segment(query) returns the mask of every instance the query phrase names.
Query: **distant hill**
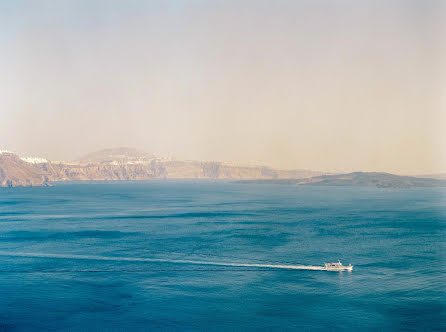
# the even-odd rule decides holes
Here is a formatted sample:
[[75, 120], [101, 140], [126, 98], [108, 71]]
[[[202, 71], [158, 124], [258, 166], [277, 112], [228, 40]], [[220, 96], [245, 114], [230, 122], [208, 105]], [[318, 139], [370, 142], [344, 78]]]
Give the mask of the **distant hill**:
[[352, 172], [354, 173], [331, 175], [326, 175], [311, 177], [303, 179], [263, 179], [238, 181], [244, 183], [271, 184], [284, 184], [307, 185], [330, 186], [361, 186], [385, 188], [401, 188], [424, 187], [442, 187], [446, 186], [446, 180], [426, 178], [421, 178], [406, 176], [401, 176], [387, 173], [373, 172]]
[[121, 163], [125, 163], [150, 160], [155, 158], [154, 155], [143, 151], [132, 148], [120, 147], [122, 148], [115, 148], [105, 149], [88, 154], [82, 157], [76, 161], [84, 163], [90, 162], [97, 163], [109, 163], [114, 162]]
[[417, 175], [416, 177], [420, 178], [424, 178], [441, 179], [446, 180], [446, 173], [438, 173], [436, 174], [429, 174]]
[[334, 175], [327, 175], [315, 177], [303, 180], [300, 184], [324, 185], [339, 186], [372, 186], [386, 188], [386, 187], [397, 188], [424, 187], [431, 187], [446, 186], [446, 181], [444, 180], [431, 179], [427, 178], [421, 178], [406, 176], [401, 176], [387, 173], [373, 172], [354, 172], [354, 173]]

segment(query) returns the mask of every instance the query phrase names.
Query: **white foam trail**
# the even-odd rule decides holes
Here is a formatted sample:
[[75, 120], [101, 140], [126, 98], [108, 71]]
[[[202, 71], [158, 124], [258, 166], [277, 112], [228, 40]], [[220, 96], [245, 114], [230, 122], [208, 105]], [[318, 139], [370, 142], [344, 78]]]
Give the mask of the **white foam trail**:
[[27, 257], [50, 258], [69, 259], [92, 260], [115, 261], [146, 262], [159, 262], [179, 264], [207, 265], [216, 266], [245, 267], [254, 267], [265, 268], [282, 269], [305, 270], [325, 270], [323, 266], [289, 265], [263, 264], [243, 263], [215, 262], [209, 261], [165, 259], [151, 258], [123, 257], [119, 257], [87, 255], [71, 255], [57, 254], [35, 253], [11, 253], [3, 251], [0, 251], [0, 256]]

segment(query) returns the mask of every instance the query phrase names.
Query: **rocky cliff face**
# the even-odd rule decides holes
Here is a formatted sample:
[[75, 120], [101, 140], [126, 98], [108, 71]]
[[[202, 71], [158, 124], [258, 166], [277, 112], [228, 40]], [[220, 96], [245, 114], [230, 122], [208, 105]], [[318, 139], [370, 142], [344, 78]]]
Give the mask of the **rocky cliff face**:
[[163, 179], [238, 179], [265, 179], [298, 178], [321, 175], [323, 173], [304, 170], [278, 170], [261, 166], [243, 166], [219, 162], [208, 162], [162, 159], [138, 150], [126, 148], [104, 150], [90, 154], [74, 162], [52, 162], [38, 159], [36, 163], [26, 162], [13, 154], [8, 154], [9, 162], [0, 162], [0, 174], [4, 174], [0, 186], [35, 185], [45, 185], [53, 181], [111, 180], [140, 180]]
[[40, 164], [36, 166], [48, 174], [51, 181], [71, 181], [94, 180], [147, 180], [165, 177], [165, 172], [162, 165], [156, 161], [152, 161], [145, 164], [120, 164], [98, 163], [63, 163], [63, 162]]
[[51, 181], [88, 180], [139, 180], [162, 179], [224, 179], [228, 180], [233, 179], [271, 179], [288, 177], [297, 178], [302, 178], [310, 175], [318, 175], [321, 173], [308, 171], [282, 171], [263, 167], [230, 165], [217, 162], [207, 162], [154, 159], [146, 162], [137, 164], [95, 163], [62, 163], [64, 162], [39, 164], [38, 166], [42, 171], [46, 173]]
[[49, 178], [47, 173], [29, 163], [24, 161], [16, 155], [12, 153], [0, 153], [0, 187], [32, 186], [41, 186], [48, 185]]

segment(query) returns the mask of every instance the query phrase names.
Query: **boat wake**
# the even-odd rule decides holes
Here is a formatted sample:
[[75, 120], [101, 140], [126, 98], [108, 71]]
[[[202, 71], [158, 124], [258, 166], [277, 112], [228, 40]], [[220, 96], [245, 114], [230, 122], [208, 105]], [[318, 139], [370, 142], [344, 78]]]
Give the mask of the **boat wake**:
[[0, 251], [0, 256], [27, 257], [46, 258], [67, 259], [90, 260], [113, 261], [144, 262], [154, 262], [178, 264], [204, 265], [208, 266], [237, 267], [260, 268], [282, 269], [295, 270], [318, 270], [322, 271], [327, 269], [321, 266], [301, 265], [264, 264], [254, 263], [236, 263], [226, 262], [206, 261], [194, 260], [172, 259], [150, 258], [128, 257], [99, 256], [93, 255], [74, 255], [58, 254], [36, 253], [13, 253]]

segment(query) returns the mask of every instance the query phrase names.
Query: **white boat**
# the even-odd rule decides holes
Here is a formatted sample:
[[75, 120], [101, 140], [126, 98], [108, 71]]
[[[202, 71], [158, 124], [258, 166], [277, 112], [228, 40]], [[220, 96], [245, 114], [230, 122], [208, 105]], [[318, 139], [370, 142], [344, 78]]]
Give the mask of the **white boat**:
[[324, 263], [324, 270], [331, 271], [342, 271], [344, 270], [348, 271], [352, 271], [353, 267], [350, 263], [348, 266], [343, 266], [339, 259], [337, 263]]

